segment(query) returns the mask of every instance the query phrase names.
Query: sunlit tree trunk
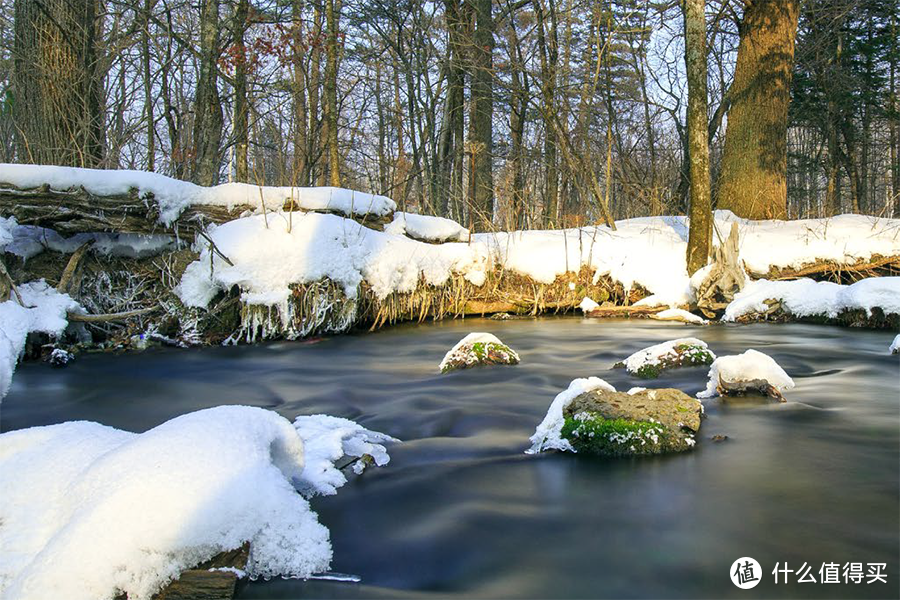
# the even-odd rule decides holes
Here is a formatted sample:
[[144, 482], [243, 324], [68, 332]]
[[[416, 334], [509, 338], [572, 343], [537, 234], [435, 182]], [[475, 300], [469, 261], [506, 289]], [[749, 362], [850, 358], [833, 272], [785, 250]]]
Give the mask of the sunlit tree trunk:
[[471, 50], [471, 84], [470, 145], [469, 200], [476, 227], [482, 231], [491, 229], [493, 213], [492, 147], [493, 84], [492, 79], [493, 21], [491, 0], [471, 0], [474, 14], [473, 46]]
[[247, 56], [244, 39], [249, 11], [249, 0], [239, 0], [234, 15], [233, 32], [234, 56], [235, 64], [234, 87], [235, 98], [234, 105], [235, 165], [235, 177], [238, 182], [249, 182], [248, 152], [249, 138], [249, 126], [247, 88]]
[[213, 185], [218, 184], [220, 160], [220, 147], [223, 124], [223, 111], [218, 89], [219, 28], [219, 0], [201, 0], [200, 35], [200, 73], [196, 91], [193, 137], [195, 155], [193, 177], [195, 182], [204, 185]]
[[338, 114], [339, 110], [337, 98], [338, 39], [338, 33], [340, 14], [340, 0], [325, 0], [326, 42], [326, 61], [324, 87], [326, 140], [329, 180], [330, 185], [337, 187], [341, 186], [340, 159], [338, 141]]
[[707, 108], [707, 57], [705, 7], [705, 0], [684, 0], [683, 5], [685, 32], [685, 57], [688, 91], [687, 126], [690, 150], [690, 225], [687, 249], [687, 268], [690, 275], [706, 265], [711, 247], [711, 208]]
[[748, 0], [740, 28], [740, 40], [731, 93], [720, 182], [718, 192], [718, 207], [731, 210], [742, 217], [755, 219], [782, 218], [786, 216], [786, 133], [795, 40], [799, 14], [799, 0]]

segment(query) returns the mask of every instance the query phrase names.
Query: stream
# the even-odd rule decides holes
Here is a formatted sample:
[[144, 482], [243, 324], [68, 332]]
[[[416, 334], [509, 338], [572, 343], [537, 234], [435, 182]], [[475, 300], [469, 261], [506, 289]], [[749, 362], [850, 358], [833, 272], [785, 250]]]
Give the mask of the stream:
[[[334, 550], [333, 571], [360, 576], [362, 583], [286, 580], [249, 582], [240, 589], [239, 598], [551, 597], [556, 598], [697, 597], [899, 597], [900, 589], [900, 368], [887, 349], [895, 333], [798, 324], [717, 325], [704, 328], [661, 322], [545, 317], [505, 321], [471, 319], [403, 325], [306, 342], [186, 350], [152, 349], [135, 355], [84, 354], [64, 370], [30, 362], [20, 366], [0, 410], [1, 431], [73, 420], [89, 420], [141, 432], [186, 412], [222, 404], [244, 404], [272, 409], [291, 420], [297, 415], [324, 413], [349, 418], [405, 441], [389, 447], [391, 463], [352, 480], [335, 495], [310, 501], [331, 534]], [[599, 376], [620, 390], [649, 385], [611, 364], [650, 344], [687, 336], [701, 337], [720, 356], [755, 348], [772, 356], [797, 383], [784, 404], [754, 400], [705, 400], [706, 414], [694, 452], [673, 456], [609, 460], [569, 454], [524, 455], [529, 439], [555, 395], [577, 377]], [[522, 364], [512, 367], [481, 368], [440, 375], [436, 367], [446, 351], [470, 331], [490, 331], [520, 353]], [[886, 563], [887, 583], [835, 584], [774, 582], [773, 567], [786, 562], [794, 571], [808, 562], [817, 581], [822, 563]], [[651, 387], [675, 387], [693, 395], [705, 388], [706, 367], [666, 371]], [[737, 589], [728, 576], [733, 561], [748, 555], [763, 565], [763, 581], [751, 592]], [[729, 436], [723, 443], [709, 440], [715, 433]]]

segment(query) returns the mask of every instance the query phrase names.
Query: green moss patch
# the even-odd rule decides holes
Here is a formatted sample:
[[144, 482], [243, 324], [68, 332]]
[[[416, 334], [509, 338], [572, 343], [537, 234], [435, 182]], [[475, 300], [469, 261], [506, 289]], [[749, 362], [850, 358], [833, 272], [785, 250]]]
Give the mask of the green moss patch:
[[658, 422], [638, 421], [621, 418], [607, 419], [597, 413], [582, 412], [565, 418], [561, 434], [563, 438], [567, 439], [578, 452], [617, 457], [622, 456], [659, 454], [665, 451], [669, 436], [665, 427]]

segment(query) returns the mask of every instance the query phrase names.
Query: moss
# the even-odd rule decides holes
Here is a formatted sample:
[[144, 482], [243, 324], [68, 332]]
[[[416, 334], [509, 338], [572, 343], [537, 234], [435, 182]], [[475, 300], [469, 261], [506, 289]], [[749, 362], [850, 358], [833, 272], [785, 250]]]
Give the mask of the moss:
[[675, 346], [675, 350], [681, 357], [681, 364], [686, 366], [697, 365], [708, 365], [712, 363], [714, 359], [712, 354], [705, 348], [701, 346], [688, 344]]
[[658, 454], [664, 451], [669, 435], [664, 427], [658, 423], [625, 419], [607, 419], [596, 413], [586, 412], [565, 418], [561, 433], [562, 437], [568, 440], [577, 452], [609, 456], [621, 456]]
[[639, 368], [635, 374], [636, 376], [647, 379], [653, 379], [658, 377], [660, 373], [661, 369], [660, 365], [654, 364], [644, 364]]

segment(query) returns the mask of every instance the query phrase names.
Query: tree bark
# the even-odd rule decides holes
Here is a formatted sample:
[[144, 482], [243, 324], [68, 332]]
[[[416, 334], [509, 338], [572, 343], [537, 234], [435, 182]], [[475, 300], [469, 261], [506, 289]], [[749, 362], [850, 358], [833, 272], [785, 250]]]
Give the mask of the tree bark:
[[687, 249], [687, 274], [692, 275], [707, 264], [711, 247], [711, 230], [712, 224], [707, 113], [707, 58], [705, 0], [684, 0], [683, 6], [685, 33], [685, 57], [688, 91], [687, 124], [690, 152], [690, 225]]
[[218, 89], [219, 27], [219, 0], [202, 0], [200, 22], [200, 73], [197, 85], [195, 104], [195, 117], [193, 133], [194, 157], [193, 179], [195, 183], [209, 186], [217, 184], [219, 179], [220, 151], [223, 123], [222, 107]]
[[304, 61], [305, 55], [305, 43], [303, 27], [303, 11], [305, 4], [305, 0], [293, 0], [291, 5], [292, 11], [292, 64], [293, 74], [291, 91], [294, 126], [294, 159], [292, 179], [292, 184], [302, 186], [309, 185], [308, 161], [308, 116], [306, 100], [306, 77]]
[[102, 83], [99, 78], [96, 46], [97, 0], [16, 0], [14, 10], [13, 93], [13, 117], [17, 134], [17, 157], [20, 162], [88, 167], [100, 166], [103, 155], [104, 137], [101, 104]]
[[786, 186], [786, 133], [795, 40], [799, 14], [799, 0], [748, 0], [740, 28], [740, 38], [729, 110], [718, 195], [718, 208], [730, 209], [741, 217], [756, 219], [784, 218], [786, 214], [787, 195]]
[[249, 114], [247, 91], [247, 56], [244, 38], [248, 23], [249, 7], [249, 0], [239, 0], [234, 14], [233, 31], [233, 38], [235, 69], [234, 82], [234, 112], [235, 180], [239, 182], [249, 182], [248, 150], [249, 142]]
[[340, 0], [325, 0], [326, 40], [326, 61], [324, 87], [325, 103], [325, 122], [327, 130], [326, 140], [329, 178], [330, 186], [341, 187], [340, 158], [338, 143], [338, 114], [339, 110], [337, 98], [338, 39], [338, 34], [340, 15]]
[[493, 78], [492, 67], [493, 33], [492, 0], [471, 0], [475, 22], [471, 55], [471, 73], [470, 160], [469, 200], [475, 227], [483, 232], [492, 228], [493, 212], [492, 155]]

